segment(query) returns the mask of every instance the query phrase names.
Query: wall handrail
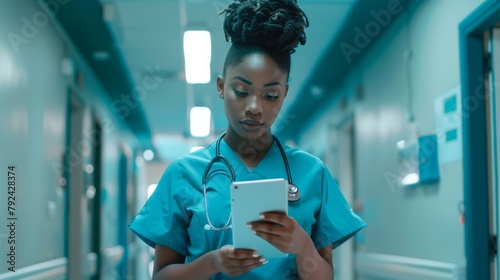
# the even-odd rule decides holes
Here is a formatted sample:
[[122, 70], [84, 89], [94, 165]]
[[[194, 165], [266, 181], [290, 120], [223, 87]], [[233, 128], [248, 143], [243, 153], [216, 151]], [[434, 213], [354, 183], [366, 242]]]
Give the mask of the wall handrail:
[[67, 272], [67, 266], [68, 262], [67, 258], [64, 257], [40, 263], [18, 269], [14, 272], [7, 272], [0, 274], [0, 280], [28, 279], [65, 279]]
[[369, 277], [377, 277], [385, 279], [404, 279], [411, 280], [424, 279], [435, 280], [439, 279], [462, 280], [466, 280], [466, 266], [451, 263], [415, 258], [401, 256], [362, 252], [357, 252], [355, 257], [356, 259], [356, 271], [360, 276]]
[[117, 246], [105, 248], [102, 252], [103, 260], [103, 267], [107, 268], [108, 269], [115, 269], [117, 265], [121, 262], [124, 256], [124, 250], [123, 246], [119, 245]]

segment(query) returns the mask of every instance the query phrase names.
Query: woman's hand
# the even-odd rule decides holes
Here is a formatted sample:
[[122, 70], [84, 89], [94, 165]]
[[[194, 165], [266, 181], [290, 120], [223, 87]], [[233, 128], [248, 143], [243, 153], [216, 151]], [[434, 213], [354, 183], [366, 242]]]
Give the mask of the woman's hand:
[[243, 249], [235, 249], [230, 245], [225, 245], [218, 250], [214, 251], [215, 257], [215, 264], [218, 272], [221, 272], [231, 277], [243, 274], [249, 271], [254, 268], [262, 265], [267, 263], [267, 260], [261, 257], [256, 251]]
[[270, 243], [281, 251], [287, 253], [298, 254], [304, 251], [306, 246], [310, 240], [309, 236], [298, 223], [294, 218], [288, 216], [283, 212], [269, 211], [271, 212], [265, 212], [261, 214], [262, 219], [248, 223], [249, 226], [256, 234]]

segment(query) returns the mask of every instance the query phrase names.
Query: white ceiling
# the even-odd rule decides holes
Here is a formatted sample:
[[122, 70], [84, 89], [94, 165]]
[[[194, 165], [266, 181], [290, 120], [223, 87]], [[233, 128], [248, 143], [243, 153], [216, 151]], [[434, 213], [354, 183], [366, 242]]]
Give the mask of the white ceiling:
[[[196, 144], [204, 145], [211, 141], [215, 135], [226, 129], [227, 123], [221, 100], [217, 96], [215, 78], [221, 73], [225, 54], [230, 45], [225, 41], [222, 29], [223, 16], [217, 14], [233, 1], [224, 0], [100, 0], [104, 8], [104, 16], [116, 40], [116, 47], [120, 49], [135, 85], [149, 89], [140, 95], [156, 148], [162, 159], [169, 160], [186, 153], [190, 147]], [[306, 46], [299, 46], [296, 53], [292, 55], [292, 70], [290, 74], [290, 87], [283, 111], [292, 103], [329, 44], [338, 32], [356, 0], [303, 0], [298, 3], [309, 18], [310, 26], [306, 31], [307, 41]], [[187, 85], [183, 78], [184, 63], [182, 48], [182, 39], [183, 31], [198, 28], [210, 30], [212, 38], [212, 81], [205, 85]], [[189, 135], [188, 109], [193, 105], [210, 107], [213, 115], [214, 134], [206, 139], [193, 139]], [[149, 73], [154, 73], [156, 80], [152, 79]]]

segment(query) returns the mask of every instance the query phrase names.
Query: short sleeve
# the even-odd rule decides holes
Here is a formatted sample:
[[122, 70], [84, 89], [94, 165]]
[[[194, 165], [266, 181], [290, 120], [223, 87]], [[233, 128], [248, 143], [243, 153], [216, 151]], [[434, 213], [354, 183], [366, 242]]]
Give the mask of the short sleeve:
[[332, 244], [332, 248], [335, 248], [342, 244], [363, 228], [366, 227], [366, 223], [355, 213], [341, 192], [336, 182], [323, 164], [321, 191], [321, 198], [322, 202], [316, 218], [316, 223], [313, 227], [312, 234], [313, 241], [318, 249], [323, 248], [328, 245]]
[[168, 247], [185, 256], [187, 255], [187, 247], [189, 239], [187, 232], [188, 218], [185, 208], [186, 194], [186, 189], [182, 182], [184, 182], [177, 163], [173, 162], [167, 169], [160, 180], [154, 192], [146, 202], [141, 210], [129, 225], [129, 229], [133, 231], [140, 239], [153, 248], [158, 244]]

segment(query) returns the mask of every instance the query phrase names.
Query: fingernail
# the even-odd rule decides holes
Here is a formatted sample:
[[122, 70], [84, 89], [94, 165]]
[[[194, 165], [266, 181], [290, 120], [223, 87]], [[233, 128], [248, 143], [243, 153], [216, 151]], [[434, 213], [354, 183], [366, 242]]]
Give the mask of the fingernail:
[[262, 219], [264, 219], [266, 217], [262, 214], [261, 214], [258, 216]]
[[248, 223], [247, 222], [247, 227], [252, 228], [252, 224]]
[[260, 261], [262, 264], [267, 264], [268, 262], [269, 261], [263, 258], [261, 258]]
[[257, 234], [256, 231], [252, 230], [252, 233]]
[[256, 252], [255, 251], [252, 255], [252, 257], [257, 258], [255, 257], [259, 257], [259, 254]]

